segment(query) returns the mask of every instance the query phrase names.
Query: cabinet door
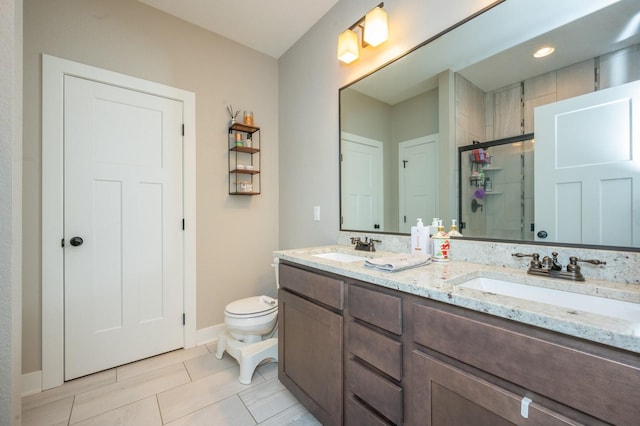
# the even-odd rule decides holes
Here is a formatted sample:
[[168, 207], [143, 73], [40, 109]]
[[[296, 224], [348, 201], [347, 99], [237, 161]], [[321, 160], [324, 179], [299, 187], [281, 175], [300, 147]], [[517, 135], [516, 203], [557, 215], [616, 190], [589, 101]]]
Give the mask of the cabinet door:
[[414, 373], [414, 391], [411, 403], [414, 424], [433, 426], [448, 426], [452, 425], [463, 426], [542, 425], [546, 426], [559, 425], [572, 425], [580, 424], [532, 402], [528, 404], [526, 419], [521, 412], [523, 396], [515, 394], [471, 374], [444, 363], [418, 351], [413, 351], [412, 358]]
[[342, 423], [343, 375], [343, 317], [337, 314], [284, 290], [279, 291], [279, 377], [282, 382], [323, 425], [338, 425]]

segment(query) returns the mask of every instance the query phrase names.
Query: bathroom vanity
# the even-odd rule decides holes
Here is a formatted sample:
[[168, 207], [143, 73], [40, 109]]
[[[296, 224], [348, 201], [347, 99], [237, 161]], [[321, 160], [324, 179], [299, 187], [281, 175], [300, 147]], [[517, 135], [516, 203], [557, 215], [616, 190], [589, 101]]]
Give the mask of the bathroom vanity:
[[[346, 262], [317, 257], [318, 253], [335, 251], [361, 256], [385, 255], [356, 253], [343, 245], [303, 250], [289, 250], [275, 253], [280, 258], [279, 377], [284, 385], [325, 425], [362, 425], [541, 424], [607, 424], [628, 425], [637, 424], [640, 412], [640, 316], [635, 324], [627, 321], [465, 288], [458, 286], [475, 277], [496, 277], [533, 284], [575, 288], [573, 283], [564, 284], [525, 275], [525, 271], [463, 262], [430, 265], [395, 273], [374, 271], [364, 268], [363, 260]], [[636, 285], [589, 280], [580, 290], [640, 303], [640, 288]]]

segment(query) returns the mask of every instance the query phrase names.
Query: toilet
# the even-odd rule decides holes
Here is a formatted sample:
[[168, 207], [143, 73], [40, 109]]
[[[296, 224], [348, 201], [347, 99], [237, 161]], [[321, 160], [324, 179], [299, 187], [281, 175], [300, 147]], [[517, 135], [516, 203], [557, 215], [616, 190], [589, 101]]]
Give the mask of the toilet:
[[[253, 373], [258, 364], [267, 359], [278, 360], [277, 336], [277, 317], [278, 309], [277, 300], [265, 295], [245, 298], [229, 303], [225, 308], [225, 331], [218, 336], [216, 358], [222, 359], [225, 351], [231, 356], [237, 360], [240, 366], [239, 382], [243, 384], [250, 384]], [[278, 259], [274, 259], [274, 266], [276, 274], [276, 285], [278, 288]]]

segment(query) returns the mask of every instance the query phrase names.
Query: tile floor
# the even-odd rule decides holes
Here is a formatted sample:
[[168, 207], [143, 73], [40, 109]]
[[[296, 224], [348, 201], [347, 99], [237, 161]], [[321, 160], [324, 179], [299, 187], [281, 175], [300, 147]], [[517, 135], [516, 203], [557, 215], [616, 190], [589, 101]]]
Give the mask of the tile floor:
[[84, 425], [140, 425], [144, 426], [171, 425], [241, 426], [246, 425], [321, 425], [277, 379], [277, 363], [268, 363], [257, 368], [250, 385], [242, 385], [237, 380], [239, 368], [236, 362], [226, 354], [222, 361], [215, 358], [215, 345], [204, 345], [188, 350], [179, 350], [74, 380], [56, 388], [23, 398], [23, 426]]

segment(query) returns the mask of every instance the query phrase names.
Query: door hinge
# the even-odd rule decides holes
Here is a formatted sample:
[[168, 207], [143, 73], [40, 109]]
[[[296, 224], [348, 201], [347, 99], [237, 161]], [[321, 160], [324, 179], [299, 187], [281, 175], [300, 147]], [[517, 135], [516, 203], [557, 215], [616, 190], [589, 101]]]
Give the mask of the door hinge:
[[185, 220], [183, 217], [182, 222], [182, 230], [185, 230]]
[[187, 314], [183, 313], [182, 318], [182, 324], [183, 326], [186, 325], [186, 315]]
[[182, 136], [186, 135], [185, 134], [185, 127], [183, 123], [182, 125]]
[[63, 237], [61, 240], [61, 247], [64, 248], [65, 246], [65, 240]]

